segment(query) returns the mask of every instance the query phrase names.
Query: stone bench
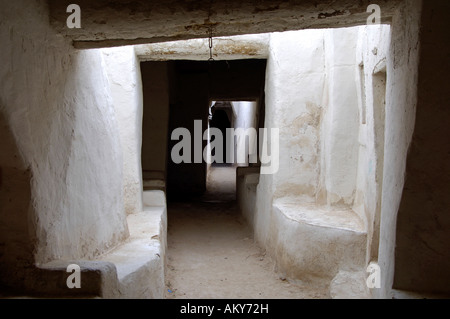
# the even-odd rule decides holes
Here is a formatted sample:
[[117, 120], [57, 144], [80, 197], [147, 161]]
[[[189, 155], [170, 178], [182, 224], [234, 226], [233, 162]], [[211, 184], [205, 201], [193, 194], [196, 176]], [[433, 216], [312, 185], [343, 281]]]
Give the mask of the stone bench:
[[[167, 215], [164, 191], [144, 191], [144, 209], [140, 213], [128, 215], [127, 220], [130, 236], [125, 242], [109, 252], [93, 260], [56, 260], [40, 266], [36, 269], [39, 273], [38, 279], [30, 286], [30, 291], [40, 296], [108, 298], [163, 298], [165, 289], [164, 276], [167, 223]], [[81, 269], [81, 288], [67, 288], [66, 281], [71, 274], [66, 271], [69, 264], [79, 265]]]
[[236, 174], [236, 191], [238, 203], [239, 208], [242, 214], [251, 225], [253, 224], [254, 215], [255, 211], [256, 195], [256, 189], [259, 182], [260, 174], [260, 167], [254, 166], [250, 166], [248, 167], [237, 167]]
[[274, 253], [277, 264], [277, 270], [290, 278], [304, 280], [319, 278], [330, 281], [341, 271], [358, 272], [365, 269], [366, 235], [363, 223], [357, 214], [350, 209], [320, 206], [310, 203], [299, 197], [286, 197], [273, 200], [272, 214], [274, 249]]

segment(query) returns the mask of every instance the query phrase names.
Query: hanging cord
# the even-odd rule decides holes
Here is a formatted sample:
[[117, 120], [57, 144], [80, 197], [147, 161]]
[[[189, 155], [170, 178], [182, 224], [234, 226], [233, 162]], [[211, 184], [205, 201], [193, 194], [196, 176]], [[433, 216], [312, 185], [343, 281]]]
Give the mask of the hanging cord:
[[213, 48], [213, 27], [211, 21], [212, 8], [212, 4], [213, 0], [210, 0], [209, 3], [208, 12], [208, 16], [207, 21], [209, 25], [208, 26], [208, 39], [209, 53], [209, 57], [208, 61], [214, 61], [212, 50]]
[[212, 0], [209, 1], [208, 14], [207, 22], [208, 24], [208, 45], [209, 49], [208, 70], [208, 95], [211, 99], [211, 95], [213, 90], [213, 62], [214, 60], [212, 51], [213, 47], [213, 28], [210, 18], [211, 20], [212, 8]]
[[213, 29], [211, 25], [209, 28], [209, 40], [208, 38], [209, 50], [210, 56], [208, 60], [209, 62], [214, 61], [212, 50], [213, 46]]
[[210, 98], [213, 90], [213, 70], [214, 60], [212, 56], [212, 28], [209, 29], [210, 34], [209, 41], [209, 48], [210, 56], [208, 60], [208, 94]]

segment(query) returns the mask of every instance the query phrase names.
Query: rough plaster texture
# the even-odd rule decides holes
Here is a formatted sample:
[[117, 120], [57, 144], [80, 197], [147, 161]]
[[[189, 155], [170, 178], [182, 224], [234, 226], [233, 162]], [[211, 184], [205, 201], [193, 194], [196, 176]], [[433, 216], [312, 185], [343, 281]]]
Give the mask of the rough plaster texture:
[[[105, 56], [97, 50], [79, 52], [72, 50], [70, 43], [49, 28], [47, 8], [44, 2], [27, 2], [1, 3], [1, 60], [6, 62], [0, 71], [1, 87], [0, 95], [1, 131], [5, 137], [0, 164], [0, 184], [2, 231], [2, 280], [11, 283], [24, 282], [33, 261], [43, 262], [58, 258], [92, 258], [119, 244], [128, 234], [124, 210], [123, 162], [120, 142], [122, 134], [115, 113], [115, 100], [105, 68]], [[272, 214], [273, 194], [277, 197], [295, 192], [308, 202], [326, 199], [327, 203], [353, 204], [368, 234], [366, 259], [376, 256], [381, 267], [382, 289], [372, 291], [376, 297], [390, 297], [394, 280], [397, 213], [401, 203], [411, 208], [411, 193], [402, 199], [407, 153], [416, 123], [415, 110], [417, 102], [421, 0], [384, 1], [383, 18], [392, 19], [390, 49], [383, 52], [383, 45], [370, 48], [374, 44], [383, 42], [377, 33], [367, 32], [367, 43], [358, 43], [356, 64], [363, 63], [363, 73], [357, 78], [367, 89], [349, 93], [359, 100], [359, 118], [366, 128], [359, 127], [358, 167], [344, 184], [338, 177], [343, 174], [327, 166], [331, 173], [323, 175], [319, 163], [326, 163], [328, 152], [305, 152], [305, 157], [320, 156], [302, 171], [301, 180], [293, 179], [282, 169], [278, 176], [262, 175], [256, 188], [253, 222], [256, 239], [266, 247], [274, 247], [271, 221], [277, 218], [282, 225], [284, 214]], [[83, 7], [83, 30], [66, 29], [64, 11], [68, 3], [50, 1], [53, 26], [80, 47], [111, 46], [126, 43], [144, 43], [205, 36], [205, 6], [175, 2], [170, 13], [158, 5], [136, 2], [135, 6], [125, 7], [117, 0]], [[286, 30], [292, 28], [305, 28], [360, 24], [365, 23], [367, 2], [342, 1], [326, 1], [313, 8], [312, 0], [297, 4], [284, 3], [271, 7], [267, 4], [239, 3], [239, 11], [233, 4], [227, 10], [219, 4], [213, 9], [213, 23], [227, 21], [215, 29], [217, 35]], [[322, 76], [323, 70], [313, 76], [299, 66], [293, 83], [312, 85], [315, 89], [310, 101], [292, 94], [287, 102], [280, 84], [281, 75], [276, 73], [279, 68], [289, 72], [295, 59], [277, 59], [285, 53], [272, 46], [268, 54], [266, 90], [266, 128], [283, 126], [285, 137], [291, 128], [299, 129], [310, 138], [306, 145], [314, 149], [320, 141], [325, 141], [333, 148], [332, 135], [323, 136], [314, 123], [318, 120], [339, 118], [321, 113], [317, 106], [333, 100], [333, 92], [340, 94], [340, 90], [330, 88]], [[369, 90], [375, 87], [370, 81], [374, 73], [387, 73], [384, 139], [377, 131], [375, 101]], [[328, 47], [319, 41], [311, 41], [317, 53], [310, 57], [313, 61], [327, 59]], [[297, 125], [278, 108], [280, 101], [295, 107], [293, 113], [302, 125]], [[333, 281], [336, 288], [349, 275], [340, 270]], [[379, 246], [375, 254], [377, 219], [379, 209]], [[338, 126], [327, 128], [332, 132], [340, 127], [354, 132], [354, 126], [345, 127], [338, 121]], [[179, 17], [177, 22], [163, 23], [171, 13]], [[248, 12], [253, 11], [254, 24], [241, 24], [248, 22]], [[420, 154], [414, 153], [409, 171], [413, 168]], [[21, 219], [11, 216], [11, 209], [18, 209]], [[298, 43], [294, 41], [283, 46], [299, 47]], [[8, 277], [10, 269], [15, 269], [16, 277]], [[301, 18], [291, 13], [296, 11], [305, 13]], [[297, 75], [310, 76], [311, 81], [306, 81]], [[385, 139], [382, 149], [375, 141]], [[100, 265], [111, 273], [110, 264]], [[352, 149], [350, 162], [355, 161], [355, 154]], [[422, 93], [427, 92], [425, 76]], [[250, 177], [245, 184], [255, 186]], [[284, 241], [284, 246], [291, 247], [291, 241]], [[278, 40], [275, 35], [270, 41], [271, 45]], [[201, 51], [204, 42], [195, 44]], [[382, 190], [379, 185], [382, 166]], [[13, 226], [3, 232], [4, 225]], [[151, 13], [152, 6], [160, 8]]]
[[[371, 257], [370, 251], [374, 229], [378, 227], [380, 204], [378, 183], [380, 171], [379, 157], [383, 158], [384, 119], [378, 109], [385, 105], [377, 105], [379, 98], [384, 92], [373, 85], [372, 75], [385, 72], [385, 64], [389, 41], [389, 26], [373, 26], [354, 28], [304, 31], [271, 34], [266, 80], [266, 127], [280, 127], [280, 170], [272, 176], [260, 176], [259, 183], [256, 188], [245, 184], [245, 177], [238, 177], [239, 196], [243, 196], [255, 203], [252, 210], [251, 205], [240, 199], [244, 214], [254, 227], [256, 239], [275, 256], [279, 271], [296, 278], [318, 277], [331, 279], [341, 271], [350, 271], [353, 277], [359, 279]], [[360, 281], [354, 288], [365, 284]]]
[[255, 223], [254, 223], [256, 203], [256, 189], [258, 185], [260, 178], [260, 167], [246, 167], [236, 167], [236, 198], [240, 211], [248, 223], [254, 227]]
[[57, 258], [69, 257], [73, 258], [92, 257], [117, 244], [127, 236], [127, 231], [122, 198], [122, 160], [117, 125], [101, 53], [96, 50], [92, 51], [74, 52], [69, 43], [57, 36], [49, 26], [47, 9], [43, 1], [25, 5], [21, 2], [7, 3], [2, 2], [1, 58], [5, 65], [1, 69], [1, 109], [13, 135], [25, 166], [30, 168], [32, 200], [28, 204], [33, 207], [34, 213], [28, 216], [33, 226], [28, 233], [22, 232], [24, 238], [31, 236], [37, 239], [34, 247], [36, 261], [44, 262]]
[[[357, 75], [359, 119], [359, 132], [358, 169], [356, 181], [356, 191], [353, 208], [364, 222], [368, 233], [368, 240], [367, 259], [377, 260], [378, 252], [381, 208], [381, 195], [384, 159], [384, 145], [385, 117], [386, 69], [380, 72], [378, 68], [386, 65], [387, 56], [389, 52], [391, 26], [386, 25], [360, 27], [356, 52], [356, 60], [359, 71]], [[382, 92], [376, 88], [377, 80], [380, 76], [384, 79], [384, 83], [380, 83]]]
[[[192, 40], [176, 41], [138, 45], [135, 46], [136, 53], [142, 61], [159, 60], [163, 61], [168, 60], [208, 60], [210, 56], [208, 39], [190, 39]], [[230, 60], [256, 58], [266, 58], [268, 54], [268, 48], [269, 34], [261, 34], [257, 35], [247, 35], [224, 37], [214, 37], [212, 44], [213, 48], [212, 52], [214, 60]]]
[[[119, 284], [117, 278], [117, 270], [114, 264], [110, 262], [90, 260], [75, 260], [69, 259], [67, 260], [60, 259], [39, 265], [27, 279], [27, 285], [26, 294], [30, 297], [59, 298], [118, 298]], [[75, 288], [69, 289], [67, 286], [67, 280], [71, 273], [66, 272], [68, 265], [77, 264], [80, 268], [80, 288]]]
[[271, 224], [275, 249], [274, 253], [279, 271], [290, 278], [306, 280], [314, 277], [331, 280], [340, 270], [360, 270], [364, 268], [365, 258], [366, 235], [363, 225], [351, 210], [335, 209], [313, 205], [305, 205], [301, 199], [282, 198], [274, 200]]
[[324, 112], [323, 117], [321, 136], [321, 160], [320, 167], [322, 188], [319, 195], [318, 201], [328, 205], [351, 205], [354, 199], [358, 158], [358, 144], [359, 116], [356, 93], [355, 69], [355, 51], [358, 33], [358, 28], [347, 28], [343, 29], [331, 29], [326, 31], [324, 41], [325, 63], [327, 78], [327, 107]]
[[[122, 156], [118, 129], [105, 72], [101, 53], [95, 51], [79, 53], [74, 60], [75, 68], [67, 72], [74, 75], [67, 80], [63, 108], [67, 113], [67, 125], [64, 125], [63, 116], [58, 116], [56, 125], [61, 125], [63, 135], [55, 128], [48, 132], [44, 129], [42, 140], [48, 133], [50, 141], [50, 145], [39, 148], [37, 155], [45, 156], [48, 160], [37, 160], [49, 164], [41, 171], [40, 167], [34, 170], [34, 181], [39, 184], [44, 181], [45, 185], [35, 185], [36, 199], [42, 200], [38, 205], [40, 211], [48, 211], [39, 215], [37, 233], [43, 245], [37, 249], [37, 259], [77, 257], [92, 257], [113, 246], [125, 238], [128, 232], [124, 215], [122, 177]], [[51, 160], [52, 151], [56, 153], [56, 158], [62, 160], [57, 164]], [[50, 190], [54, 187], [60, 190], [55, 194]], [[54, 173], [52, 165], [60, 170]], [[62, 107], [56, 104], [53, 100], [53, 107]], [[49, 114], [46, 120], [53, 118]], [[56, 243], [53, 245], [46, 245], [50, 242]], [[64, 140], [58, 140], [64, 135]], [[68, 143], [63, 146], [59, 143]], [[41, 121], [33, 121], [37, 124]], [[57, 146], [58, 150], [52, 149]]]
[[105, 67], [108, 77], [116, 118], [118, 125], [120, 136], [121, 147], [123, 155], [123, 181], [124, 203], [126, 214], [142, 212], [142, 173], [141, 164], [142, 126], [143, 109], [142, 90], [140, 67], [139, 62], [132, 46], [125, 47], [111, 48], [102, 50]]
[[417, 100], [418, 69], [419, 59], [419, 31], [422, 1], [408, 1], [399, 7], [393, 19], [390, 48], [386, 63], [387, 75], [386, 108], [385, 139], [383, 181], [380, 233], [380, 242], [378, 260], [381, 271], [381, 289], [374, 290], [374, 296], [381, 298], [389, 298], [391, 291], [394, 275], [396, 226], [397, 214], [403, 190], [407, 154], [414, 129], [415, 111]]
[[[199, 1], [185, 1], [173, 0], [164, 2], [139, 0], [131, 2], [124, 0], [104, 0], [93, 2], [85, 0], [78, 1], [82, 11], [81, 29], [70, 29], [66, 27], [66, 8], [71, 2], [67, 0], [50, 0], [52, 26], [58, 31], [73, 40], [76, 47], [87, 48], [168, 41], [207, 37], [209, 28], [213, 26], [214, 36], [224, 36], [261, 33], [303, 29], [351, 26], [365, 24], [369, 15], [366, 11], [371, 1], [331, 0], [316, 1], [312, 0], [298, 1], [265, 1], [251, 0], [211, 1], [207, 0]], [[382, 7], [382, 21], [390, 21], [394, 8], [400, 0], [382, 0], [377, 3]]]
[[[164, 271], [165, 265], [167, 240], [166, 236], [167, 230], [167, 212], [165, 195], [163, 191], [154, 190], [152, 191], [144, 191], [143, 197], [145, 201], [143, 211], [135, 214], [128, 215], [127, 220], [130, 231], [130, 236], [125, 243], [114, 250], [99, 258], [101, 261], [113, 263], [117, 270], [117, 277], [119, 288], [117, 297], [122, 298], [144, 299], [153, 298], [162, 299], [165, 291]], [[114, 289], [111, 293], [117, 293]]]
[[[158, 298], [163, 298], [165, 289], [164, 272], [167, 241], [166, 237], [167, 229], [167, 211], [164, 193], [160, 191], [146, 191], [143, 195], [147, 200], [142, 212], [127, 215], [127, 222], [129, 227], [130, 235], [125, 242], [113, 249], [102, 254], [93, 260], [78, 259], [61, 259], [42, 264], [34, 270], [33, 278], [29, 278], [27, 292], [30, 296], [49, 297], [109, 298], [141, 299]], [[80, 266], [80, 288], [68, 289], [66, 283], [69, 274], [66, 270], [71, 263]]]
[[370, 292], [365, 283], [367, 274], [363, 271], [347, 271], [343, 270], [338, 273], [333, 279], [330, 284], [330, 297], [334, 299], [371, 299], [371, 296]]
[[324, 47], [323, 30], [307, 30], [299, 32], [276, 33], [271, 35], [269, 63], [275, 63], [274, 68], [268, 70], [267, 76], [271, 86], [266, 88], [266, 105], [273, 104], [270, 109], [274, 118], [273, 127], [280, 129], [280, 149], [279, 170], [274, 176], [274, 197], [281, 197], [291, 194], [315, 196], [320, 170], [319, 166], [320, 162], [320, 126], [326, 78], [324, 60]]

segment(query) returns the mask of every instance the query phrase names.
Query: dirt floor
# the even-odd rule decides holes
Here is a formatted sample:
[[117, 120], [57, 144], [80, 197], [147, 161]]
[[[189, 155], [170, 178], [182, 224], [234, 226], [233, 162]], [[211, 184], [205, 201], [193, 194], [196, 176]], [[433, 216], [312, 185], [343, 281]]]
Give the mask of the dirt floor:
[[208, 191], [203, 198], [189, 202], [168, 204], [168, 263], [166, 271], [166, 298], [170, 299], [177, 298], [200, 299], [213, 298], [229, 298], [250, 299], [254, 298], [271, 299], [329, 298], [328, 289], [325, 285], [313, 285], [306, 283], [289, 281], [276, 273], [273, 261], [254, 242], [251, 230], [237, 209], [235, 198], [235, 181], [234, 168], [224, 167], [212, 168], [208, 181]]

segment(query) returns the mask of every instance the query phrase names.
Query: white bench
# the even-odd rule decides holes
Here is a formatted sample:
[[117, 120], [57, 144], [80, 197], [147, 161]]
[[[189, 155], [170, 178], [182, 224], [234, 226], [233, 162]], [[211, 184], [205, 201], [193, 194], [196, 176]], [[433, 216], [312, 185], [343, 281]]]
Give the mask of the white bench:
[[300, 197], [286, 197], [274, 199], [272, 214], [275, 254], [278, 270], [291, 278], [299, 279], [320, 278], [331, 280], [341, 271], [361, 271], [365, 266], [366, 238], [367, 236], [362, 222], [358, 215], [350, 209], [319, 206], [313, 203], [308, 203]]
[[[56, 260], [40, 266], [36, 269], [39, 275], [37, 280], [31, 285], [30, 292], [41, 296], [111, 298], [163, 298], [165, 289], [164, 276], [167, 224], [167, 211], [164, 191], [153, 190], [144, 192], [144, 208], [142, 212], [128, 215], [127, 220], [130, 235], [128, 239], [117, 247], [93, 260]], [[69, 264], [78, 264], [81, 269], [80, 277], [81, 281], [81, 288], [67, 288], [66, 281], [71, 274], [66, 271]]]

